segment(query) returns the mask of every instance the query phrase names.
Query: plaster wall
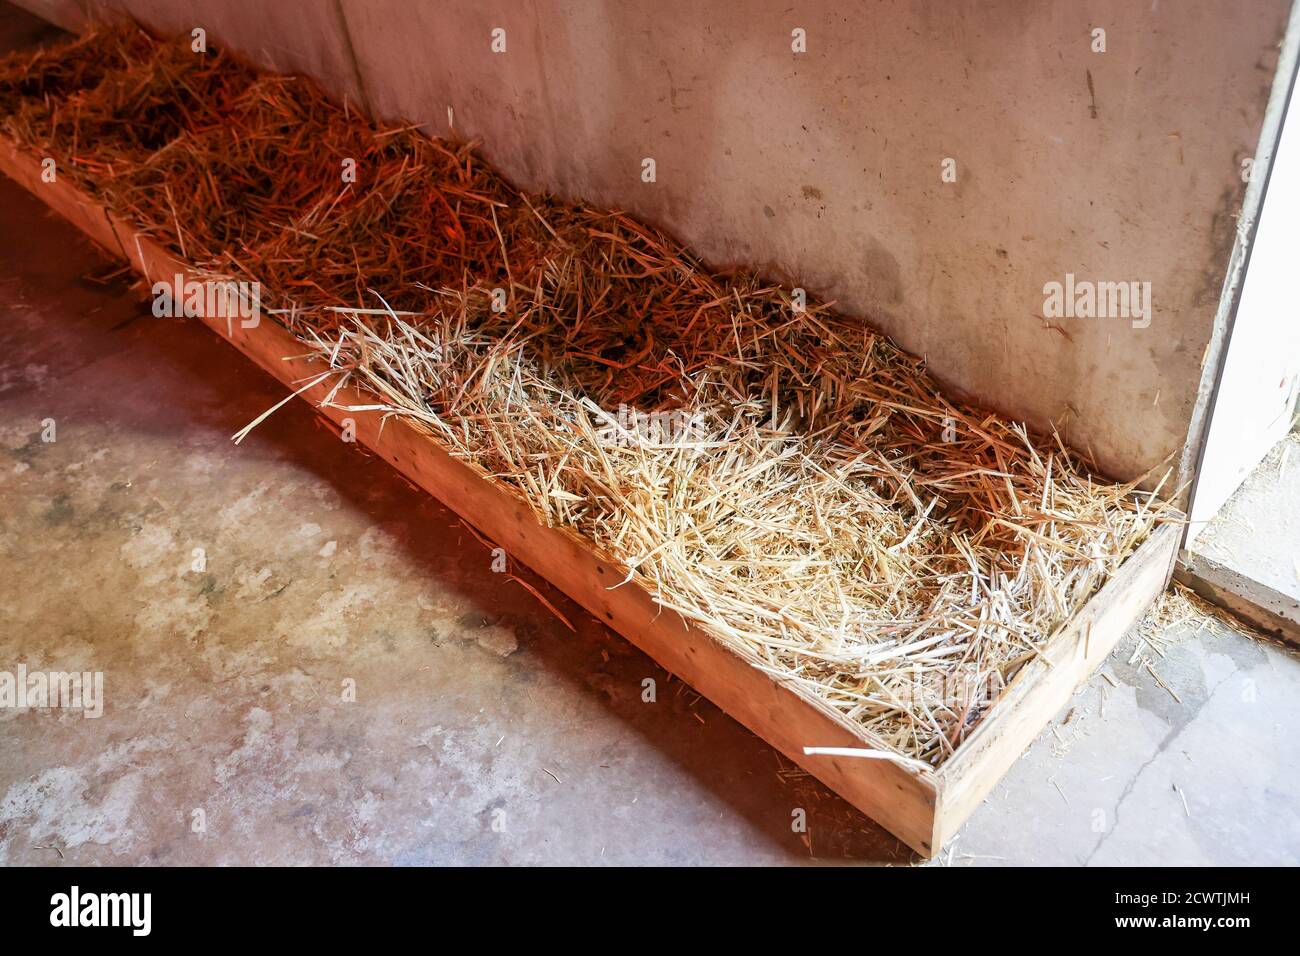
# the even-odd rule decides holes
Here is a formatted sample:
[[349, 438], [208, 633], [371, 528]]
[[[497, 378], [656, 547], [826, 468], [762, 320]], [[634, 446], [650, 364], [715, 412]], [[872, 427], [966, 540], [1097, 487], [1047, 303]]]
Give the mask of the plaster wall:
[[[23, 0], [23, 5], [72, 27], [85, 15], [124, 10], [166, 33], [199, 27], [270, 67], [314, 74], [333, 91], [385, 118], [410, 118], [434, 134], [483, 139], [483, 153], [519, 185], [627, 209], [690, 242], [714, 266], [746, 265], [835, 301], [928, 358], [936, 375], [965, 396], [1042, 428], [1052, 423], [1115, 477], [1135, 477], [1178, 453], [1188, 436], [1246, 189], [1241, 163], [1256, 153], [1291, 0], [1187, 0], [1055, 2], [881, 0], [862, 4], [659, 1], [654, 4], [379, 0], [303, 0], [266, 4], [245, 0]], [[1089, 281], [1150, 283], [1152, 315], [1146, 328], [1127, 318], [1044, 318], [1044, 285], [1069, 275]], [[792, 52], [794, 29], [806, 31], [807, 52]], [[641, 179], [645, 158], [656, 160], [656, 182]], [[1094, 28], [1105, 29], [1106, 52], [1094, 52]], [[491, 49], [496, 28], [505, 30], [505, 52]], [[955, 182], [941, 176], [948, 159], [955, 161]]]

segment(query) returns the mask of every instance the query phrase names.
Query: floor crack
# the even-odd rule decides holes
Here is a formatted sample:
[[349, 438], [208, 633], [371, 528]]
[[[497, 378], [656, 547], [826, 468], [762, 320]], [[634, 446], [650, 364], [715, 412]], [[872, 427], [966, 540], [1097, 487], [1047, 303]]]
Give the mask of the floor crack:
[[1235, 667], [1232, 671], [1215, 685], [1188, 719], [1170, 730], [1159, 743], [1155, 751], [1132, 776], [1115, 803], [1112, 825], [1101, 836], [1081, 865], [1088, 866], [1093, 858], [1106, 842], [1118, 829], [1120, 818], [1120, 809], [1144, 773], [1167, 749], [1170, 744], [1180, 736], [1188, 726], [1192, 724], [1200, 713], [1213, 699], [1221, 687], [1240, 673], [1240, 667]]

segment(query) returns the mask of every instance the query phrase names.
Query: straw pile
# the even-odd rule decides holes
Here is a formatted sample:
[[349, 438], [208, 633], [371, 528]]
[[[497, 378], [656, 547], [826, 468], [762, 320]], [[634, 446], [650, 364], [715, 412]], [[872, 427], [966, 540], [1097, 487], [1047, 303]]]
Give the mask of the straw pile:
[[132, 24], [96, 32], [62, 47], [12, 55], [5, 62], [6, 81], [0, 82], [0, 107], [4, 115], [4, 130], [12, 137], [58, 159], [59, 173], [73, 177], [80, 187], [97, 194], [118, 175], [151, 160], [157, 152], [188, 131], [219, 124], [226, 99], [251, 82], [255, 74], [226, 55], [195, 56], [184, 43], [160, 44]]
[[[997, 692], [1144, 539], [1165, 510], [1157, 497], [1093, 478], [1057, 437], [1035, 438], [1014, 424], [945, 398], [919, 361], [865, 325], [814, 303], [797, 310], [788, 291], [747, 274], [713, 274], [677, 242], [623, 214], [516, 191], [465, 145], [428, 139], [408, 127], [382, 128], [326, 100], [307, 80], [260, 75], [220, 54], [200, 56], [125, 26], [40, 57], [0, 65], [5, 133], [76, 168], [117, 212], [131, 217], [189, 260], [223, 274], [260, 280], [282, 323], [349, 381], [374, 393], [376, 405], [419, 422], [445, 446], [517, 491], [548, 524], [571, 526], [620, 563], [663, 604], [759, 657], [767, 669], [824, 697], [899, 753], [938, 766], [986, 713]], [[358, 182], [342, 183], [339, 163], [356, 159]]]

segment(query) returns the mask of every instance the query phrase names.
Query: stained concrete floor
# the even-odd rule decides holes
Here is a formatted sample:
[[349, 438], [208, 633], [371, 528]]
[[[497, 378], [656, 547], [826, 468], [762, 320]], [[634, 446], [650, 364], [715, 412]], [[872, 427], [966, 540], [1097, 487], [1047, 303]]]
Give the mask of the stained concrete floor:
[[[778, 864], [817, 861], [915, 863], [912, 853], [523, 568], [514, 568], [577, 626], [572, 634], [521, 586], [492, 570], [492, 554], [454, 516], [292, 402], [236, 447], [229, 436], [284, 396], [281, 388], [197, 322], [152, 318], [141, 294], [111, 275], [118, 267], [16, 186], [0, 178], [0, 666], [104, 672], [106, 703], [99, 719], [59, 710], [0, 709], [0, 864], [310, 864], [385, 863]], [[1127, 641], [1088, 684], [961, 831], [939, 864], [1300, 863], [1300, 661], [1290, 652], [1210, 624], [1171, 630], [1165, 656], [1143, 652], [1180, 700], [1157, 684]], [[792, 832], [792, 813], [806, 810], [807, 833]], [[656, 681], [657, 701], [643, 701], [644, 679]]]

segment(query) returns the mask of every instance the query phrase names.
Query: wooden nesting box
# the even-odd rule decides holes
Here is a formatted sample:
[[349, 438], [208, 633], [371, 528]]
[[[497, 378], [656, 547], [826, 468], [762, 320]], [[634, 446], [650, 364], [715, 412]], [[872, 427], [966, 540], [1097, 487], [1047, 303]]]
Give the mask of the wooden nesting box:
[[[922, 855], [934, 856], [970, 815], [991, 789], [1168, 583], [1177, 551], [1179, 526], [1161, 525], [1081, 609], [1056, 632], [1040, 657], [1023, 666], [957, 753], [937, 770], [912, 761], [805, 752], [805, 748], [884, 752], [882, 744], [819, 697], [758, 667], [758, 659], [722, 643], [705, 628], [660, 607], [636, 581], [612, 590], [627, 571], [593, 549], [592, 545], [569, 530], [543, 526], [520, 497], [475, 466], [451, 457], [435, 436], [407, 420], [391, 418], [380, 429], [382, 413], [318, 408], [318, 413], [334, 421], [353, 418], [358, 440], [608, 625]], [[0, 145], [0, 168], [112, 254], [124, 257], [151, 282], [167, 282], [191, 271], [152, 240], [65, 181], [43, 182], [39, 159], [8, 140]], [[299, 358], [304, 348], [284, 328], [269, 320], [246, 329], [237, 317], [216, 314], [202, 320], [278, 380], [293, 388], [320, 376], [325, 367], [317, 359]], [[337, 404], [369, 404], [370, 398], [347, 387], [334, 396]], [[325, 380], [300, 392], [315, 405], [333, 386]]]

